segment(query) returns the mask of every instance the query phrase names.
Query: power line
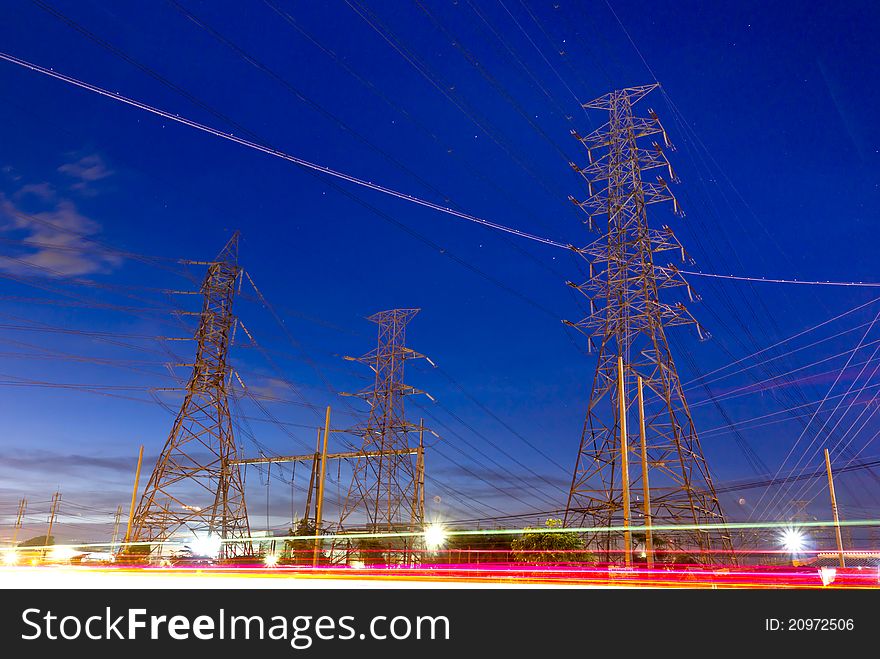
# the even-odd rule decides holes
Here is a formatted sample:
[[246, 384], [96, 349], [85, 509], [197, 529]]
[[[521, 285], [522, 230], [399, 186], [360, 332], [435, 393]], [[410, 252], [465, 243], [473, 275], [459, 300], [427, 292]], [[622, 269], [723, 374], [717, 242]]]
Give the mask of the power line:
[[429, 67], [398, 37], [380, 21], [376, 15], [356, 0], [344, 0], [346, 4], [407, 62], [438, 91], [467, 117], [481, 131], [486, 135], [543, 188], [548, 193], [555, 199], [560, 199], [565, 196], [556, 190], [531, 167], [532, 158], [518, 154], [498, 133], [485, 118], [481, 117], [454, 92], [454, 86], [430, 71]]
[[[698, 380], [709, 377], [766, 352], [776, 347], [787, 344], [795, 339], [805, 335], [863, 308], [880, 301], [880, 298], [875, 298], [866, 303], [857, 306], [826, 320], [809, 327], [748, 355], [705, 373], [683, 384], [687, 388]], [[744, 368], [740, 372], [790, 354], [794, 351], [778, 355]], [[834, 335], [836, 337], [867, 325], [865, 324], [844, 331]], [[822, 341], [816, 341], [813, 345]], [[719, 376], [723, 378], [728, 376]]]
[[[0, 51], [0, 59], [105, 97], [240, 145], [296, 164], [304, 168], [336, 178], [424, 207], [499, 231], [553, 247], [570, 250], [571, 244], [534, 234], [482, 218], [411, 195], [304, 159], [288, 153], [220, 130], [108, 90], [13, 56]], [[880, 287], [880, 283], [844, 282], [817, 282], [794, 280], [773, 280], [685, 271], [681, 271], [685, 274], [693, 274], [698, 276], [782, 283], [799, 283], [819, 285], [858, 286]]]
[[876, 282], [820, 281], [758, 277], [754, 277], [708, 273], [697, 271], [693, 271], [679, 270], [684, 274], [695, 276], [722, 279], [766, 283], [789, 284], [847, 287], [869, 287], [880, 288], [880, 283]]
[[[825, 396], [810, 418], [803, 431], [799, 436], [783, 460], [774, 477], [777, 477], [782, 468], [787, 462], [792, 455], [796, 447], [798, 447], [803, 439], [807, 429], [811, 425], [813, 420], [817, 417], [819, 412], [844, 373], [849, 367], [852, 360], [856, 353], [864, 344], [867, 337], [874, 325], [880, 318], [880, 312], [874, 318], [871, 324], [862, 336], [833, 383], [829, 388]], [[828, 419], [826, 419], [806, 450], [810, 450], [818, 437], [818, 432], [822, 432], [828, 423]], [[765, 509], [769, 509], [770, 505], [776, 501], [777, 497], [773, 496], [766, 504]], [[840, 399], [832, 412], [832, 416], [836, 412], [844, 400]], [[763, 501], [767, 492], [765, 491], [756, 505], [756, 511], [758, 506]], [[795, 465], [795, 469], [800, 465], [803, 459], [803, 454]], [[856, 382], [854, 380], [846, 392], [849, 393]]]
[[570, 245], [523, 231], [481, 218], [353, 176], [325, 166], [317, 164], [282, 151], [227, 133], [206, 125], [119, 94], [4, 53], [0, 52], [0, 59], [116, 101], [238, 144], [293, 163], [305, 168], [336, 178], [421, 206], [471, 222], [557, 248], [569, 249]]

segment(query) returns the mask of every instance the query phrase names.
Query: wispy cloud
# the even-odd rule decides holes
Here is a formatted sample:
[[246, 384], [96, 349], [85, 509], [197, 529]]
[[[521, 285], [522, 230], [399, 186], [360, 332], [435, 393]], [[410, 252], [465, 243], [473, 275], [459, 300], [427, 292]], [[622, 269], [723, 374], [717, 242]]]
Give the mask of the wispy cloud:
[[70, 187], [75, 190], [85, 191], [90, 189], [90, 184], [106, 178], [114, 173], [99, 154], [90, 154], [64, 164], [59, 167], [58, 171], [76, 180]]
[[14, 195], [16, 199], [24, 199], [31, 197], [44, 201], [50, 201], [56, 198], [56, 192], [53, 186], [47, 182], [27, 184], [21, 187]]
[[58, 277], [78, 276], [110, 271], [122, 261], [118, 255], [101, 250], [99, 246], [90, 243], [90, 238], [99, 232], [100, 224], [81, 214], [72, 201], [65, 199], [58, 200], [52, 209], [36, 213], [26, 214], [14, 201], [0, 194], [0, 232], [13, 235], [21, 240], [22, 251], [12, 256], [0, 257], [0, 270], [17, 274], [40, 274]]
[[13, 181], [18, 181], [22, 179], [22, 175], [18, 173], [14, 167], [10, 165], [4, 165], [0, 170], [4, 176], [8, 178]]
[[[0, 270], [17, 274], [42, 274], [46, 276], [67, 277], [107, 272], [118, 266], [121, 261], [119, 256], [104, 250], [91, 240], [102, 229], [99, 223], [81, 213], [72, 199], [59, 194], [57, 187], [48, 181], [22, 184], [9, 195], [0, 194], [0, 233], [21, 241], [14, 253], [0, 256]], [[110, 176], [112, 172], [98, 154], [90, 154], [64, 164], [57, 170], [76, 180], [69, 188], [85, 192], [87, 186]]]
[[[530, 473], [515, 465], [508, 470], [482, 465], [475, 465], [469, 464], [464, 466], [453, 464], [439, 464], [432, 467], [431, 474], [444, 479], [473, 483], [476, 474], [494, 484], [505, 487], [513, 479], [516, 486], [528, 485], [547, 489], [554, 488], [567, 494], [571, 478], [560, 472], [543, 472], [535, 469], [535, 474]], [[486, 484], [480, 482], [481, 486]]]
[[5, 467], [15, 471], [44, 472], [48, 474], [75, 474], [85, 471], [100, 469], [126, 474], [134, 472], [136, 459], [131, 456], [108, 456], [88, 455], [72, 453], [66, 454], [50, 451], [35, 450], [31, 451], [17, 451], [13, 453], [0, 453], [0, 462]]
[[290, 395], [290, 385], [280, 378], [270, 377], [253, 377], [248, 379], [245, 383], [248, 392], [253, 395], [260, 397], [270, 398], [282, 398], [286, 395]]

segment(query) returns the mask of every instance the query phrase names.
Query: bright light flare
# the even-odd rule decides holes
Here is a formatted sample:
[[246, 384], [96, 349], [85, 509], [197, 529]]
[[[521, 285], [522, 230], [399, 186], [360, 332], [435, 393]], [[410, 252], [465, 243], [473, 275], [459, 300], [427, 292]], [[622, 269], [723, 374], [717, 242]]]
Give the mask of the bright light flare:
[[265, 567], [269, 568], [273, 568], [277, 566], [279, 562], [280, 557], [274, 553], [270, 553], [272, 554], [267, 554], [264, 558], [263, 562]]
[[4, 551], [3, 552], [2, 561], [4, 565], [9, 566], [15, 566], [18, 562], [18, 555], [15, 549], [9, 549]]
[[69, 546], [65, 545], [58, 545], [53, 547], [49, 550], [48, 557], [49, 560], [57, 562], [69, 562], [73, 557], [82, 554]]
[[217, 536], [208, 535], [206, 536], [197, 536], [189, 545], [195, 557], [200, 557], [215, 558], [219, 556], [222, 544], [221, 538]]
[[823, 586], [827, 586], [834, 582], [836, 578], [837, 574], [836, 568], [822, 566], [819, 571], [820, 576]]
[[446, 531], [441, 524], [433, 523], [426, 527], [424, 533], [424, 540], [427, 548], [433, 550], [438, 549], [445, 544], [447, 537]]
[[806, 547], [806, 541], [803, 533], [796, 529], [786, 529], [780, 538], [780, 541], [783, 547], [788, 553], [795, 554], [800, 553]]

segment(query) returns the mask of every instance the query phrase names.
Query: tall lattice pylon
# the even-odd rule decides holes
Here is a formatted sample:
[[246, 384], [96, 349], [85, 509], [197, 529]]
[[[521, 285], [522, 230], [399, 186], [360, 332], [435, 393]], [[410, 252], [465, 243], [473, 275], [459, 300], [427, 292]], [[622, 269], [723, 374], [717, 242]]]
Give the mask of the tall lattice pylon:
[[[633, 116], [633, 105], [655, 88], [656, 84], [613, 91], [583, 106], [609, 112], [609, 121], [585, 137], [572, 133], [588, 150], [589, 164], [583, 168], [572, 165], [587, 181], [590, 196], [584, 201], [571, 200], [587, 213], [590, 229], [598, 217], [606, 218], [599, 239], [576, 251], [589, 261], [589, 279], [583, 284], [568, 283], [589, 299], [590, 315], [578, 323], [568, 323], [587, 335], [591, 351], [596, 351], [598, 361], [566, 510], [566, 525], [614, 528], [649, 525], [712, 525], [709, 530], [651, 532], [651, 547], [686, 550], [704, 562], [732, 560], [730, 534], [723, 528], [724, 518], [666, 338], [666, 327], [692, 325], [702, 336], [702, 329], [683, 304], [662, 302], [659, 290], [677, 287], [691, 288], [674, 265], [656, 266], [654, 257], [666, 251], [685, 252], [669, 228], [653, 229], [648, 224], [646, 206], [669, 200], [678, 214], [678, 205], [668, 185], [676, 179], [663, 148], [672, 148], [656, 114], [650, 110], [647, 118]], [[608, 530], [586, 535], [605, 560], [630, 559], [631, 533]], [[658, 175], [654, 183], [643, 179], [646, 170], [663, 170], [669, 181]], [[642, 461], [642, 445], [648, 449]]]
[[228, 393], [231, 370], [228, 355], [234, 332], [233, 303], [241, 271], [238, 262], [238, 233], [235, 233], [215, 259], [207, 264], [207, 272], [200, 290], [203, 300], [198, 327], [194, 337], [197, 342], [196, 354], [183, 401], [165, 445], [141, 497], [133, 521], [132, 542], [160, 542], [175, 537], [191, 541], [224, 541], [219, 548], [221, 558], [250, 553], [250, 543], [229, 541], [250, 536], [240, 467], [230, 463], [238, 458], [228, 403]]
[[409, 359], [425, 357], [406, 346], [406, 327], [420, 309], [394, 309], [376, 313], [367, 319], [378, 325], [377, 347], [360, 358], [346, 358], [368, 365], [374, 372], [374, 385], [356, 394], [370, 404], [370, 412], [366, 424], [351, 431], [363, 437], [362, 450], [366, 455], [357, 459], [354, 467], [351, 484], [341, 510], [339, 526], [344, 530], [346, 526], [363, 527], [372, 531], [412, 531], [423, 524], [419, 488], [422, 481], [420, 471], [423, 467], [416, 458], [422, 452], [413, 448], [413, 438], [422, 431], [421, 426], [406, 420], [404, 405], [406, 396], [422, 392], [404, 383], [404, 366]]

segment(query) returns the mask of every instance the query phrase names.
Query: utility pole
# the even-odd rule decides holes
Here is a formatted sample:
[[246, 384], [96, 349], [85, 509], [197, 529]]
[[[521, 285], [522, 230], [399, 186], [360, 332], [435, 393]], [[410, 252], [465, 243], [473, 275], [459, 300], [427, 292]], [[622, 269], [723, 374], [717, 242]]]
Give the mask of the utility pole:
[[[313, 495], [313, 491], [317, 488], [317, 481], [320, 458], [320, 454], [318, 450], [320, 447], [321, 431], [319, 427], [318, 432], [318, 441], [316, 447], [316, 451], [312, 457], [310, 475], [306, 498], [304, 517], [305, 521], [305, 528], [308, 529], [309, 520], [313, 519], [311, 516], [311, 504]], [[291, 552], [292, 558], [296, 558], [297, 549], [292, 546]], [[314, 532], [317, 536], [317, 531]]]
[[416, 486], [414, 508], [415, 515], [414, 524], [419, 521], [424, 524], [424, 494], [425, 476], [424, 453], [424, 419], [420, 419], [419, 426], [419, 440], [417, 457]]
[[649, 483], [648, 460], [645, 421], [643, 383], [643, 379], [639, 376], [637, 381], [638, 391], [638, 398], [642, 475], [643, 497], [644, 510], [643, 514], [645, 530], [645, 549], [647, 565], [649, 569], [653, 567], [654, 563], [653, 540], [650, 487]]
[[130, 504], [126, 532], [124, 537], [125, 551], [128, 547], [127, 543], [129, 543], [131, 535], [132, 524], [135, 508], [135, 504], [138, 491], [141, 470], [143, 458], [144, 446], [140, 445], [139, 452], [133, 488]]
[[[305, 519], [310, 519], [311, 503], [313, 495], [316, 502], [321, 501], [321, 519], [316, 519], [316, 527], [321, 525], [323, 518], [323, 492], [321, 488], [322, 482], [326, 483], [326, 467], [322, 474], [321, 464], [327, 464], [332, 460], [356, 460], [374, 459], [380, 457], [418, 456], [420, 448], [410, 448], [384, 452], [376, 451], [350, 451], [329, 453], [321, 450], [321, 442], [323, 435], [323, 428], [318, 428], [318, 442], [315, 453], [300, 455], [274, 456], [263, 456], [256, 458], [242, 458], [231, 462], [229, 466], [241, 466], [261, 464], [269, 464], [293, 462], [311, 462], [312, 466], [307, 497]], [[422, 476], [422, 483], [420, 499], [416, 502], [423, 518], [424, 508], [424, 481]], [[330, 432], [338, 432], [331, 429]]]
[[213, 261], [191, 263], [208, 266], [201, 288], [202, 306], [199, 312], [185, 312], [198, 318], [198, 326], [193, 339], [197, 342], [195, 358], [182, 403], [167, 440], [142, 495], [134, 516], [131, 538], [134, 542], [162, 543], [179, 531], [201, 533], [221, 539], [220, 558], [253, 554], [241, 471], [236, 462], [238, 455], [229, 408], [228, 393], [231, 371], [229, 351], [237, 321], [233, 313], [233, 304], [242, 269], [238, 264], [239, 235], [237, 231]]
[[832, 511], [835, 529], [837, 547], [839, 555], [839, 564], [841, 568], [845, 568], [845, 557], [842, 540], [839, 516], [834, 487], [830, 457], [827, 447], [824, 451], [828, 482]]
[[626, 393], [624, 375], [623, 357], [618, 355], [618, 388], [620, 439], [620, 446], [622, 481], [622, 498], [624, 537], [624, 562], [627, 567], [631, 567], [632, 551], [630, 524], [631, 508], [629, 482], [628, 449]]
[[305, 507], [305, 517], [307, 520], [311, 518], [311, 506], [313, 490], [316, 486], [316, 482], [320, 460], [320, 449], [321, 445], [322, 429], [318, 427], [316, 445], [316, 449], [312, 461], [312, 463]]
[[313, 567], [317, 566], [320, 554], [321, 538], [322, 533], [321, 529], [326, 468], [328, 440], [330, 429], [330, 421], [331, 407], [328, 405], [326, 409], [325, 422], [323, 433], [323, 444], [320, 465], [320, 473], [316, 506], [315, 529], [316, 538], [314, 544]]
[[11, 543], [11, 547], [15, 548], [18, 534], [23, 524], [23, 519], [27, 506], [27, 499], [22, 497], [19, 502], [15, 525], [14, 524]]
[[[416, 456], [416, 462], [415, 485], [413, 489], [413, 497], [411, 521], [413, 528], [420, 520], [424, 521], [424, 420], [420, 419], [418, 428], [419, 434], [418, 433], [419, 441]], [[415, 552], [415, 538], [407, 538], [407, 546]], [[409, 563], [409, 557], [407, 556], [404, 562]]]
[[117, 508], [115, 515], [110, 547], [110, 554], [114, 553], [115, 547], [117, 540], [122, 516], [123, 512], [123, 507], [121, 504], [117, 506]]
[[45, 557], [49, 543], [51, 542], [53, 528], [56, 517], [58, 505], [61, 499], [61, 495], [60, 491], [57, 491], [53, 494], [50, 515], [48, 519], [48, 529], [46, 535], [42, 556]]
[[[664, 302], [659, 294], [673, 288], [684, 289], [694, 301], [689, 284], [674, 265], [657, 265], [654, 261], [664, 252], [678, 252], [685, 258], [684, 248], [667, 226], [655, 230], [648, 222], [647, 205], [668, 201], [680, 212], [669, 184], [678, 182], [663, 149], [672, 147], [657, 115], [650, 109], [646, 118], [634, 115], [633, 106], [659, 85], [655, 84], [612, 91], [583, 106], [606, 111], [609, 121], [586, 136], [574, 135], [587, 149], [588, 165], [571, 165], [587, 182], [588, 196], [583, 202], [570, 198], [586, 215], [590, 230], [604, 217], [601, 236], [584, 247], [571, 248], [589, 262], [589, 277], [584, 283], [567, 283], [589, 300], [590, 316], [577, 322], [564, 322], [586, 335], [588, 349], [598, 354], [583, 431], [573, 472], [565, 516], [565, 526], [612, 528], [628, 524], [629, 505], [618, 482], [628, 446], [621, 438], [630, 401], [620, 400], [619, 383], [636, 382], [639, 377], [656, 398], [644, 418], [645, 451], [653, 457], [647, 465], [655, 492], [652, 498], [652, 522], [664, 525], [713, 526], [713, 531], [691, 530], [668, 534], [669, 542], [696, 554], [701, 562], [736, 562], [730, 536], [665, 334], [674, 326], [692, 326], [702, 338], [701, 326], [680, 301]], [[611, 532], [588, 534], [588, 543], [612, 561], [611, 551], [618, 541]], [[664, 169], [668, 179], [647, 180], [646, 170]], [[623, 359], [623, 377], [619, 377], [619, 359]], [[659, 141], [643, 144], [652, 135]]]

